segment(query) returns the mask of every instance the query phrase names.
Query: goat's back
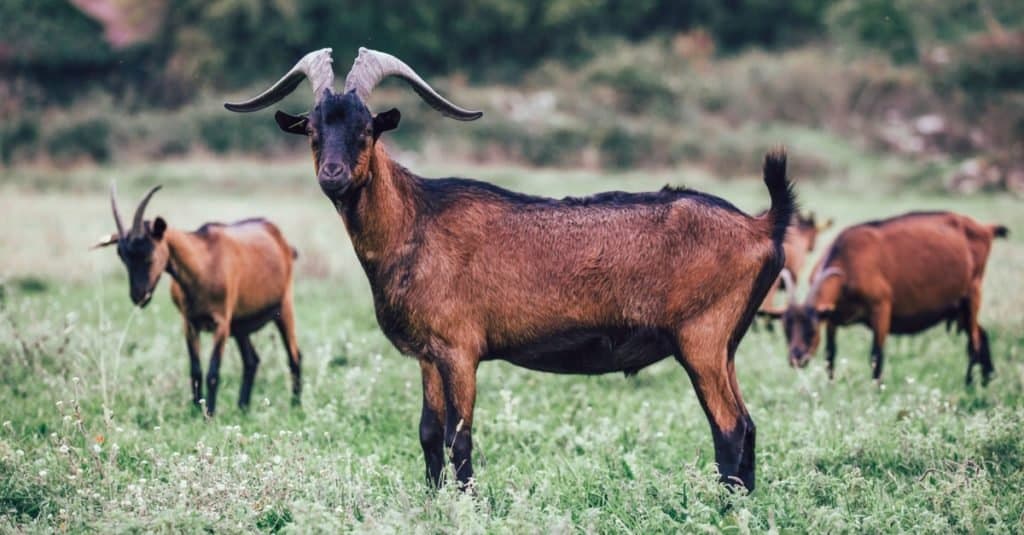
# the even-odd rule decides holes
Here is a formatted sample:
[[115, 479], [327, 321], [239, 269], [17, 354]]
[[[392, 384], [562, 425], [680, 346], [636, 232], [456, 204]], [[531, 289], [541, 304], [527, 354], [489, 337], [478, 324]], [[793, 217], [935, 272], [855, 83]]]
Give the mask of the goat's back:
[[212, 270], [220, 275], [225, 282], [225, 291], [229, 296], [234, 295], [236, 316], [242, 317], [261, 312], [280, 303], [291, 284], [293, 254], [291, 248], [276, 225], [266, 220], [258, 218], [244, 220], [229, 224], [208, 223], [194, 233], [203, 239], [211, 253]]

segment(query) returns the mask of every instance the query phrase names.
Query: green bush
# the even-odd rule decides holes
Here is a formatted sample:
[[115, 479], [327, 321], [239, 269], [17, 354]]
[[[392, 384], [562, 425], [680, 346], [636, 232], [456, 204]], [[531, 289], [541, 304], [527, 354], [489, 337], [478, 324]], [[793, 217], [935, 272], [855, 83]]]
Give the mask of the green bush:
[[16, 117], [0, 124], [0, 161], [6, 165], [13, 164], [19, 152], [25, 152], [32, 153], [39, 140], [40, 134], [38, 126], [34, 119], [25, 117]]
[[914, 5], [906, 2], [895, 2], [888, 0], [843, 0], [834, 5], [828, 13], [828, 23], [832, 34], [839, 37], [840, 41], [855, 47], [871, 47], [888, 53], [893, 60], [899, 62], [909, 62], [917, 59], [919, 51], [909, 10], [914, 9]]
[[111, 159], [112, 151], [110, 144], [112, 127], [107, 117], [101, 116], [95, 116], [79, 120], [73, 120], [66, 124], [58, 126], [47, 134], [45, 144], [48, 153], [57, 163], [70, 163], [76, 160], [87, 158], [99, 163], [105, 163]]

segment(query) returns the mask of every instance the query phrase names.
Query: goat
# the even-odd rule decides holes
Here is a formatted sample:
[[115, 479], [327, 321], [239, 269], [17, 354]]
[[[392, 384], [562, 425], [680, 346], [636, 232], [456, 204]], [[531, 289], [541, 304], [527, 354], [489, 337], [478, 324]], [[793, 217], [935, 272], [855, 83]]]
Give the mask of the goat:
[[789, 360], [792, 367], [804, 367], [818, 348], [821, 324], [825, 324], [827, 373], [833, 379], [836, 348], [835, 337], [837, 326], [865, 323], [873, 333], [871, 356], [873, 379], [880, 381], [883, 364], [883, 348], [888, 334], [916, 334], [943, 321], [955, 323], [968, 334], [966, 384], [971, 385], [973, 365], [980, 364], [986, 385], [994, 370], [990, 354], [987, 333], [978, 322], [983, 277], [993, 238], [1008, 236], [1007, 227], [1000, 225], [984, 225], [966, 216], [949, 212], [913, 212], [884, 220], [867, 222], [846, 228], [838, 235], [814, 270], [815, 275], [803, 304], [797, 303], [793, 275], [784, 269], [782, 275], [790, 300], [786, 309], [761, 311], [762, 315], [782, 320], [788, 344]]
[[783, 265], [782, 241], [796, 202], [785, 172], [785, 153], [780, 149], [765, 158], [764, 175], [772, 205], [765, 217], [751, 217], [720, 198], [685, 189], [666, 188], [650, 193], [609, 192], [582, 198], [549, 199], [517, 193], [469, 178], [424, 179], [391, 160], [378, 138], [398, 125], [401, 113], [395, 108], [372, 116], [366, 104], [372, 88], [389, 75], [404, 79], [431, 107], [456, 120], [474, 120], [483, 114], [460, 108], [441, 97], [408, 66], [394, 56], [361, 48], [341, 93], [333, 93], [330, 49], [311, 52], [269, 89], [253, 99], [225, 107], [238, 112], [253, 112], [279, 101], [308, 76], [315, 92], [311, 113], [298, 117], [278, 111], [274, 117], [284, 131], [309, 137], [318, 184], [341, 216], [372, 289], [378, 324], [399, 352], [419, 359], [424, 397], [419, 430], [429, 484], [440, 485], [447, 450], [460, 488], [470, 487], [473, 476], [471, 454], [477, 366], [483, 360], [502, 359], [533, 370], [577, 374], [598, 374], [633, 369], [673, 354], [687, 371], [710, 424], [721, 480], [754, 489], [755, 428], [739, 394], [733, 356], [757, 309]]
[[[806, 215], [795, 214], [786, 236], [783, 246], [785, 254], [785, 264], [784, 269], [794, 274], [800, 274], [809, 253], [814, 250], [819, 233], [831, 228], [834, 222], [831, 218], [822, 223], [817, 222], [815, 212], [810, 212]], [[774, 296], [780, 288], [782, 281], [781, 276], [772, 285], [761, 307], [762, 310], [769, 310], [773, 308]], [[781, 288], [788, 292], [788, 288]]]
[[296, 342], [292, 284], [292, 262], [297, 255], [274, 224], [262, 218], [247, 219], [230, 224], [206, 223], [194, 232], [185, 232], [169, 227], [161, 216], [152, 221], [144, 220], [146, 206], [160, 185], [150, 189], [136, 209], [131, 228], [126, 232], [117, 206], [115, 186], [111, 185], [111, 206], [117, 231], [101, 239], [94, 247], [117, 245], [117, 253], [128, 272], [130, 297], [135, 305], [142, 308], [148, 304], [164, 271], [172, 278], [171, 297], [182, 316], [190, 361], [193, 402], [200, 407], [202, 396], [202, 372], [199, 356], [200, 346], [199, 333], [204, 330], [213, 332], [214, 341], [206, 381], [206, 412], [211, 415], [215, 412], [221, 357], [228, 335], [236, 340], [243, 362], [243, 378], [237, 405], [244, 410], [248, 407], [259, 359], [249, 336], [273, 319], [283, 340], [291, 374], [293, 403], [299, 404], [301, 389], [301, 353]]

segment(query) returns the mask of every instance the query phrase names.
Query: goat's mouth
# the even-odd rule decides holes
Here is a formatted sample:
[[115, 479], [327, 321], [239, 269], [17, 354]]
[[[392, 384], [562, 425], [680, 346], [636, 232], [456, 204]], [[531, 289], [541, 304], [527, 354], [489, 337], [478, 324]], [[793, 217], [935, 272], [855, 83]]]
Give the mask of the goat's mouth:
[[331, 177], [317, 178], [322, 191], [329, 199], [339, 199], [345, 196], [348, 192], [352, 184], [351, 179], [336, 177]]
[[149, 289], [137, 302], [136, 300], [136, 305], [141, 309], [146, 307], [150, 301], [153, 295], [153, 289]]
[[803, 355], [797, 356], [791, 355], [789, 359], [789, 363], [791, 367], [797, 369], [801, 369], [806, 367], [810, 360], [810, 355], [806, 354], [801, 354]]

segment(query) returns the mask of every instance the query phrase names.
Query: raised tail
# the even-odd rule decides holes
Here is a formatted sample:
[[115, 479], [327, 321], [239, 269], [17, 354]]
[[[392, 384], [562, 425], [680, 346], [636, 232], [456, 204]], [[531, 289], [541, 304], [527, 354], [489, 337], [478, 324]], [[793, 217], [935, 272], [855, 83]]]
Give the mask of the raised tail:
[[768, 189], [771, 201], [771, 205], [766, 215], [770, 221], [772, 239], [776, 246], [781, 247], [785, 237], [787, 229], [797, 208], [796, 196], [791, 183], [786, 178], [786, 163], [787, 157], [785, 148], [780, 146], [768, 152], [765, 156], [763, 168], [763, 179]]
[[994, 237], [999, 238], [1007, 238], [1009, 235], [1009, 230], [1006, 226], [999, 224], [995, 224], [991, 226]]

